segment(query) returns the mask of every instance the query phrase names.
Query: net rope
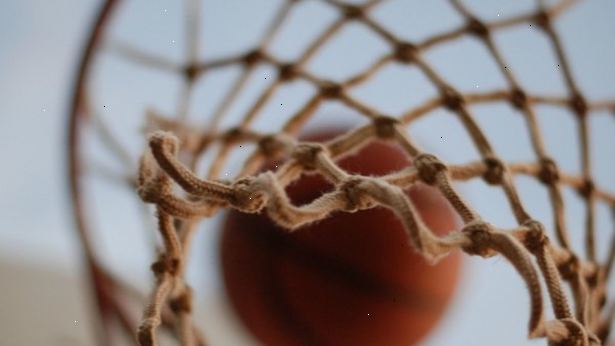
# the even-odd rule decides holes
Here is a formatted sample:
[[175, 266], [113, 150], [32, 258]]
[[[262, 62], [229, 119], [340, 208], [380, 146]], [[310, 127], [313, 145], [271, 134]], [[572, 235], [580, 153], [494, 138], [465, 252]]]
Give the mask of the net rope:
[[[526, 284], [530, 305], [527, 334], [531, 338], [546, 338], [551, 345], [601, 345], [607, 341], [614, 317], [615, 305], [606, 294], [615, 256], [615, 235], [606, 258], [598, 258], [596, 248], [596, 203], [603, 203], [615, 211], [615, 195], [595, 183], [592, 174], [588, 118], [596, 112], [615, 109], [615, 101], [588, 102], [575, 82], [563, 45], [554, 27], [554, 20], [577, 1], [563, 0], [550, 7], [539, 0], [535, 11], [501, 20], [485, 21], [476, 16], [459, 0], [449, 1], [465, 21], [460, 27], [414, 42], [404, 41], [371, 17], [369, 12], [383, 1], [374, 0], [357, 6], [334, 0], [318, 0], [338, 10], [340, 16], [313, 40], [296, 61], [282, 61], [269, 52], [268, 48], [293, 8], [305, 0], [285, 0], [257, 48], [245, 53], [202, 63], [197, 58], [198, 1], [192, 1], [186, 22], [188, 30], [188, 62], [180, 65], [150, 55], [128, 45], [116, 44], [113, 49], [141, 64], [183, 75], [184, 85], [175, 119], [149, 114], [150, 127], [156, 129], [148, 137], [149, 147], [141, 158], [137, 183], [139, 196], [156, 207], [159, 231], [164, 245], [152, 267], [156, 281], [137, 334], [141, 345], [157, 345], [156, 332], [167, 304], [176, 320], [176, 332], [183, 345], [205, 343], [192, 324], [191, 290], [185, 278], [188, 250], [198, 222], [228, 208], [248, 213], [264, 213], [279, 225], [290, 231], [327, 217], [336, 211], [352, 212], [382, 206], [392, 210], [402, 223], [413, 248], [427, 260], [435, 262], [455, 250], [484, 257], [499, 255], [507, 259]], [[549, 40], [564, 78], [567, 95], [559, 97], [535, 95], [524, 90], [494, 41], [493, 34], [499, 30], [529, 23], [534, 24]], [[483, 43], [507, 82], [507, 88], [479, 93], [461, 93], [424, 58], [424, 53], [432, 48], [469, 35]], [[339, 83], [324, 79], [308, 71], [305, 66], [345, 25], [352, 22], [360, 23], [371, 30], [390, 46], [390, 50], [361, 72]], [[398, 116], [389, 115], [352, 96], [349, 90], [368, 81], [390, 63], [417, 67], [438, 90], [438, 95]], [[459, 164], [449, 164], [420, 148], [406, 131], [409, 124], [442, 107], [458, 117], [480, 155], [480, 160]], [[508, 162], [498, 156], [470, 110], [472, 104], [507, 102], [524, 117], [536, 161]], [[575, 115], [580, 145], [582, 173], [576, 176], [562, 172], [546, 148], [535, 110], [540, 103], [569, 109]], [[208, 72], [231, 65], [242, 66], [242, 72], [218, 106], [202, 131], [187, 123], [189, 93], [198, 79]], [[413, 163], [405, 169], [379, 177], [350, 174], [335, 164], [341, 157], [357, 151], [374, 139], [390, 141], [400, 146]], [[261, 133], [250, 127], [266, 104], [284, 84], [299, 79], [316, 87], [318, 92], [275, 133]], [[477, 178], [502, 189], [518, 225], [512, 229], [501, 229], [485, 220], [459, 194], [453, 182]], [[430, 232], [404, 191], [419, 182], [434, 186], [449, 202], [464, 223], [461, 229], [440, 237]], [[370, 122], [322, 143], [300, 141], [298, 134], [323, 103], [332, 100], [338, 101], [364, 116]], [[277, 69], [277, 78], [268, 85], [237, 126], [223, 131], [218, 129], [220, 122], [245, 86], [250, 76], [260, 64]], [[516, 175], [534, 176], [548, 191], [554, 219], [554, 242], [549, 238], [547, 230], [523, 205], [514, 181]], [[585, 204], [585, 259], [573, 250], [565, 219], [565, 206], [561, 188], [566, 186], [578, 191]], [[306, 172], [318, 173], [336, 187], [306, 205], [292, 205], [284, 189]], [[245, 161], [239, 174], [232, 180], [221, 179], [220, 175], [232, 149], [248, 142], [257, 146]], [[198, 162], [215, 144], [219, 147], [204, 179], [195, 173]], [[261, 171], [265, 162], [285, 159], [276, 171]], [[544, 299], [550, 299], [553, 317], [547, 317]], [[566, 283], [572, 293], [570, 302], [565, 292]]]

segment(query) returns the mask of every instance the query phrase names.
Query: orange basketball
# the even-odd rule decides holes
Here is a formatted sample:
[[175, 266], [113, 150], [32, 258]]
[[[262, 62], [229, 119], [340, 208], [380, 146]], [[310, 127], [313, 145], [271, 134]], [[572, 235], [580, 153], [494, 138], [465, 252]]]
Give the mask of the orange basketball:
[[[432, 266], [413, 252], [401, 223], [390, 210], [379, 207], [354, 213], [338, 212], [328, 218], [290, 233], [276, 225], [264, 215], [250, 215], [231, 210], [225, 219], [221, 244], [222, 269], [228, 296], [234, 309], [250, 332], [266, 345], [369, 345], [406, 346], [416, 344], [433, 328], [445, 311], [457, 284], [460, 268], [460, 258], [457, 253]], [[382, 175], [409, 166], [408, 160], [402, 151], [391, 144], [377, 141], [368, 145], [359, 152], [340, 161], [339, 165], [349, 172], [367, 175]], [[459, 224], [446, 200], [430, 187], [418, 185], [407, 191], [428, 227], [439, 235], [449, 232]], [[333, 187], [318, 176], [305, 175], [286, 189], [292, 201], [298, 205], [311, 201]]]

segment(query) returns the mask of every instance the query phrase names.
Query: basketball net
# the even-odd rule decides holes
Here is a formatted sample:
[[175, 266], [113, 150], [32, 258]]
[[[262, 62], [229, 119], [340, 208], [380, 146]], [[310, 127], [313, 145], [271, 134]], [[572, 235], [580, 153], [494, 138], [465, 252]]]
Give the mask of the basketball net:
[[[340, 12], [339, 17], [309, 44], [301, 56], [293, 61], [282, 61], [267, 51], [293, 8], [302, 1], [290, 0], [284, 2], [260, 43], [252, 51], [203, 64], [192, 58], [180, 72], [189, 88], [204, 74], [229, 65], [242, 66], [241, 75], [230, 89], [203, 130], [189, 126], [184, 116], [188, 106], [181, 107], [178, 116], [171, 119], [150, 113], [148, 146], [140, 162], [137, 185], [142, 200], [155, 206], [163, 245], [152, 267], [156, 280], [137, 334], [141, 345], [156, 345], [156, 329], [162, 323], [171, 327], [183, 345], [204, 344], [203, 338], [192, 324], [191, 290], [185, 278], [187, 255], [198, 222], [230, 207], [246, 213], [264, 213], [280, 226], [291, 231], [325, 218], [337, 211], [352, 212], [381, 206], [392, 210], [401, 222], [415, 251], [433, 264], [455, 250], [482, 257], [502, 256], [511, 264], [525, 283], [530, 303], [527, 330], [528, 338], [544, 338], [552, 345], [601, 345], [607, 342], [614, 314], [612, 297], [607, 297], [607, 285], [614, 261], [615, 241], [611, 244], [607, 258], [597, 257], [595, 212], [598, 202], [615, 209], [615, 195], [595, 183], [592, 173], [588, 119], [595, 112], [615, 108], [615, 102], [588, 102], [575, 81], [561, 41], [554, 27], [554, 20], [577, 1], [563, 0], [550, 7], [539, 1], [534, 12], [495, 21], [482, 21], [459, 0], [450, 0], [453, 7], [466, 21], [461, 27], [417, 42], [406, 42], [368, 15], [381, 1], [375, 0], [356, 6], [333, 0], [320, 0]], [[559, 97], [535, 95], [524, 89], [494, 41], [493, 34], [499, 30], [529, 23], [542, 31], [552, 46], [567, 88], [567, 95]], [[461, 93], [423, 57], [427, 50], [468, 35], [483, 43], [507, 82], [506, 88], [478, 93]], [[308, 71], [305, 66], [344, 26], [351, 22], [363, 24], [388, 44], [390, 50], [365, 70], [341, 82], [324, 79]], [[368, 81], [384, 67], [393, 63], [418, 68], [437, 89], [438, 95], [398, 116], [389, 115], [350, 94], [349, 90]], [[451, 165], [421, 148], [407, 132], [408, 125], [442, 107], [457, 116], [481, 156], [479, 161]], [[468, 106], [493, 102], [509, 103], [524, 118], [536, 161], [509, 162], [498, 156]], [[535, 109], [540, 104], [562, 107], [573, 113], [578, 127], [582, 173], [574, 176], [560, 170], [545, 145]], [[412, 166], [379, 178], [350, 174], [336, 164], [339, 159], [357, 151], [375, 138], [398, 144], [412, 161]], [[262, 133], [250, 127], [265, 105], [283, 84], [296, 80], [308, 82], [319, 91], [275, 133]], [[404, 191], [419, 182], [434, 186], [446, 198], [464, 223], [462, 228], [440, 238], [431, 232]], [[322, 143], [306, 142], [298, 139], [298, 134], [323, 103], [334, 99], [364, 116], [368, 123]], [[459, 193], [454, 182], [481, 179], [504, 192], [517, 226], [511, 229], [503, 229], [483, 218]], [[235, 127], [219, 131], [218, 125], [256, 68], [263, 64], [277, 69], [277, 75]], [[535, 178], [547, 189], [552, 207], [554, 230], [547, 230], [522, 203], [514, 178], [521, 175]], [[583, 199], [586, 211], [585, 256], [581, 257], [572, 247], [565, 216], [562, 187], [574, 188]], [[307, 204], [298, 206], [291, 203], [284, 189], [306, 172], [321, 175], [336, 188]], [[243, 163], [240, 173], [231, 179], [221, 179], [221, 172], [232, 150], [251, 142], [256, 148]], [[194, 169], [204, 154], [215, 146], [217, 150], [204, 178]], [[131, 47], [117, 47], [123, 54], [153, 65], [158, 64]], [[261, 171], [265, 162], [284, 160], [276, 171]], [[565, 286], [569, 287], [572, 299], [567, 296]], [[544, 309], [548, 298], [551, 311]]]

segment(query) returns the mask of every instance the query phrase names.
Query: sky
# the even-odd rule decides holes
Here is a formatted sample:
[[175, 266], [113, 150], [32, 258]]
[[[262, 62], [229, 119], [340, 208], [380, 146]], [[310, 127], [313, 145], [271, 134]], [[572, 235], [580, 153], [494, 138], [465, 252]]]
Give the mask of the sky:
[[[0, 16], [0, 152], [4, 162], [0, 170], [0, 272], [14, 279], [0, 281], [0, 291], [10, 292], [0, 298], [0, 334], [12, 344], [39, 344], [49, 339], [58, 344], [88, 344], [91, 330], [87, 315], [87, 292], [81, 279], [80, 248], [75, 236], [67, 190], [66, 155], [67, 118], [70, 89], [84, 40], [100, 2], [91, 0], [3, 0]], [[464, 278], [451, 309], [437, 330], [425, 341], [425, 345], [541, 344], [525, 341], [527, 294], [519, 277], [502, 258], [486, 260], [467, 257]], [[96, 108], [136, 159], [143, 149], [142, 127], [147, 110], [168, 114], [174, 112], [179, 84], [178, 77], [137, 66], [114, 53], [102, 52], [90, 82]], [[559, 19], [556, 23], [580, 86], [590, 100], [615, 99], [615, 46], [613, 42], [615, 2], [604, 0], [586, 0]], [[148, 276], [142, 271], [151, 254], [143, 232], [125, 232], [141, 228], [138, 207], [129, 191], [91, 179], [88, 194], [94, 222], [107, 231], [97, 237], [109, 263], [122, 278], [137, 278], [139, 287], [148, 287]], [[108, 43], [123, 42], [176, 62], [183, 61], [182, 8], [171, 0], [131, 1], [124, 4], [108, 32]], [[203, 11], [202, 40], [198, 56], [207, 60], [241, 51], [255, 42], [280, 1], [232, 1], [206, 1]], [[547, 40], [529, 27], [500, 32], [494, 38], [525, 88], [538, 93], [561, 95], [565, 89]], [[238, 331], [237, 321], [226, 308], [216, 260], [217, 232], [200, 232], [197, 243], [202, 244], [192, 257], [203, 266], [191, 268], [191, 279], [201, 287], [205, 331], [215, 345], [247, 344], [249, 337]], [[503, 81], [476, 40], [465, 39], [426, 52], [426, 58], [462, 91], [482, 91], [502, 86]], [[442, 1], [412, 1], [393, 1], [374, 12], [374, 17], [408, 39], [417, 40], [460, 24], [460, 18]], [[353, 25], [309, 64], [310, 70], [337, 80], [359, 70], [388, 48], [366, 29]], [[398, 114], [434, 94], [417, 70], [391, 67], [352, 94], [390, 114]], [[503, 105], [473, 107], [479, 123], [485, 128], [496, 149], [506, 160], [519, 161], [532, 157], [522, 119]], [[436, 112], [433, 116], [412, 126], [409, 132], [448, 162], [462, 163], [477, 157], [464, 132], [445, 112]], [[573, 116], [555, 107], [539, 107], [538, 116], [550, 152], [566, 172], [579, 172], [578, 147]], [[275, 41], [270, 50], [284, 60], [296, 57], [305, 42], [336, 16], [331, 10], [311, 0], [292, 16], [289, 27]], [[590, 120], [596, 181], [610, 191], [615, 191], [615, 160], [608, 159], [615, 144], [615, 117], [600, 113]], [[515, 225], [501, 195], [473, 182], [459, 185], [466, 198], [491, 222], [506, 229]], [[278, 119], [292, 113], [311, 94], [308, 86], [296, 83], [281, 91], [263, 110], [264, 115], [254, 126], [265, 131], [275, 131], [281, 125]], [[203, 122], [238, 71], [228, 70], [197, 84], [190, 119]], [[493, 19], [506, 18], [532, 8], [533, 1], [474, 1], [465, 2], [478, 15]], [[545, 192], [529, 179], [518, 179], [524, 201], [549, 230], [552, 226]], [[274, 71], [264, 68], [257, 70], [257, 80], [221, 125], [232, 126]], [[583, 209], [573, 193], [565, 190], [573, 241], [582, 242]], [[93, 137], [84, 142], [84, 151], [114, 169], [122, 169]], [[610, 232], [606, 207], [598, 208], [600, 250], [603, 254]], [[330, 114], [344, 113], [332, 121], [358, 121], [334, 103], [318, 113], [321, 121], [331, 120]], [[215, 228], [217, 219], [203, 227]]]

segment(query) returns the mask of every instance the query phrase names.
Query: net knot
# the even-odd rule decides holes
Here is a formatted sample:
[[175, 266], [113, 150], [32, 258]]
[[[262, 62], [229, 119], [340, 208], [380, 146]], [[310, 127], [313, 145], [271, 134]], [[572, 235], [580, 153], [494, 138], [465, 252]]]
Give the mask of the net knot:
[[228, 129], [223, 135], [223, 140], [227, 143], [234, 143], [240, 141], [245, 135], [246, 134], [244, 130], [239, 127], [235, 127]]
[[344, 211], [351, 212], [355, 212], [355, 211], [368, 208], [373, 205], [372, 201], [364, 194], [362, 189], [359, 185], [363, 182], [364, 178], [354, 176], [350, 176], [339, 184], [339, 189], [343, 192], [346, 197], [345, 202]]
[[452, 111], [458, 111], [464, 106], [465, 102], [464, 98], [460, 93], [450, 86], [444, 86], [440, 88], [441, 96], [445, 107]]
[[600, 343], [594, 336], [590, 336], [584, 326], [579, 322], [573, 318], [563, 318], [550, 322], [547, 328], [547, 338], [550, 346], [590, 346], [599, 345]]
[[588, 106], [585, 98], [578, 92], [573, 95], [572, 96], [570, 100], [570, 107], [575, 111], [576, 115], [581, 117], [586, 115], [588, 111]]
[[317, 161], [320, 154], [326, 151], [326, 148], [322, 144], [318, 143], [301, 143], [295, 147], [291, 157], [295, 158], [306, 170], [312, 170], [316, 168]]
[[591, 178], [587, 177], [586, 176], [584, 183], [579, 187], [578, 192], [583, 198], [587, 199], [591, 197], [594, 194], [595, 190], [595, 185]]
[[511, 93], [510, 101], [514, 107], [521, 110], [527, 108], [528, 104], [528, 99], [527, 95], [524, 91], [519, 88], [514, 88]]
[[162, 182], [158, 177], [153, 180], [149, 180], [137, 187], [137, 192], [139, 196], [144, 202], [153, 204], [157, 203], [161, 200], [161, 196], [164, 194], [165, 190], [168, 190], [169, 188], [159, 183]]
[[170, 132], [164, 131], [156, 131], [149, 135], [149, 142], [152, 152], [154, 148], [160, 148], [165, 151], [168, 151], [172, 155], [177, 155], [180, 146], [179, 139], [174, 135]]
[[396, 60], [400, 62], [405, 64], [409, 64], [415, 61], [418, 54], [418, 48], [413, 44], [409, 42], [399, 42], [395, 48], [394, 56]]
[[139, 164], [139, 172], [137, 182], [137, 193], [142, 200], [147, 203], [157, 203], [160, 199], [161, 194], [170, 190], [170, 184], [167, 177], [159, 173], [159, 169], [149, 152], [141, 157]]
[[464, 251], [469, 254], [473, 255], [477, 255], [482, 257], [486, 257], [490, 255], [490, 251], [489, 247], [491, 238], [491, 226], [487, 223], [481, 220], [477, 220], [469, 223], [465, 225], [461, 231], [467, 235], [471, 241], [471, 244], [463, 247]]
[[535, 23], [542, 29], [545, 30], [549, 30], [551, 27], [551, 19], [549, 13], [543, 9], [536, 13], [536, 14], [534, 18]]
[[[592, 266], [592, 270], [588, 273], [586, 275], [586, 280], [590, 288], [597, 288], [601, 280], [601, 276], [604, 274], [604, 270], [605, 269], [594, 266]], [[603, 295], [600, 295], [601, 292], [596, 291], [596, 294], [598, 294], [598, 298], [601, 299]]]
[[601, 309], [607, 304], [608, 298], [606, 294], [605, 290], [601, 289], [600, 290], [596, 290], [598, 305]]
[[365, 12], [363, 8], [359, 6], [348, 4], [344, 4], [341, 9], [344, 16], [347, 20], [355, 20], [363, 18], [365, 14]]
[[545, 157], [540, 160], [541, 169], [540, 167], [539, 178], [544, 184], [551, 185], [555, 183], [559, 180], [559, 170], [554, 160], [548, 157]]
[[183, 292], [178, 296], [172, 299], [170, 299], [169, 303], [170, 307], [174, 312], [178, 313], [183, 312], [190, 313], [192, 310], [192, 289], [186, 285]]
[[414, 158], [413, 163], [417, 170], [419, 178], [425, 183], [429, 185], [435, 184], [437, 176], [440, 172], [444, 171], [447, 169], [446, 165], [442, 162], [435, 156], [431, 154], [423, 153], [418, 155]]
[[343, 92], [343, 86], [339, 84], [329, 81], [327, 81], [320, 84], [320, 93], [324, 98], [329, 99], [336, 99], [341, 97]]
[[284, 135], [267, 135], [263, 137], [258, 141], [258, 146], [261, 152], [266, 156], [270, 158], [278, 155], [286, 149], [288, 144], [286, 138], [282, 137]]
[[468, 32], [476, 36], [484, 39], [485, 38], [489, 35], [489, 30], [488, 28], [483, 22], [476, 18], [470, 18], [467, 24], [467, 28]]
[[168, 273], [174, 276], [178, 272], [179, 266], [179, 259], [171, 257], [165, 254], [161, 254], [158, 259], [158, 260], [153, 263], [150, 268], [156, 277], [160, 277], [163, 273]]
[[143, 185], [145, 186], [140, 186], [137, 188], [137, 192], [142, 201], [146, 203], [150, 203], [154, 204], [155, 203], [160, 199], [158, 199], [159, 193], [158, 195], [157, 190], [151, 188], [151, 185]]
[[532, 253], [536, 253], [542, 250], [549, 243], [549, 239], [545, 232], [544, 225], [538, 221], [530, 219], [524, 222], [523, 224], [528, 230], [524, 240], [524, 244]]
[[483, 179], [489, 184], [494, 185], [501, 184], [504, 175], [505, 169], [504, 163], [498, 158], [493, 156], [488, 156], [483, 159], [486, 167], [486, 170], [483, 175]]
[[396, 133], [396, 125], [400, 124], [400, 120], [394, 117], [386, 116], [379, 116], [373, 120], [374, 128], [375, 126], [377, 137], [385, 139], [389, 139], [394, 137]]
[[278, 79], [281, 81], [290, 81], [294, 79], [298, 76], [299, 72], [299, 68], [294, 64], [290, 63], [286, 63], [279, 66], [278, 73]]
[[252, 66], [258, 63], [264, 59], [265, 55], [261, 49], [257, 48], [257, 49], [251, 51], [246, 54], [243, 58], [243, 63], [247, 66]]
[[558, 269], [562, 277], [568, 281], [574, 280], [574, 278], [578, 275], [580, 268], [580, 261], [577, 255], [570, 253], [570, 257], [565, 261], [558, 264]]
[[202, 71], [203, 70], [199, 68], [197, 64], [191, 63], [186, 65], [183, 69], [183, 73], [186, 80], [191, 81], [195, 80]]
[[234, 191], [231, 202], [234, 207], [243, 212], [252, 213], [259, 212], [265, 206], [266, 200], [266, 193], [271, 183], [271, 178], [270, 176], [271, 172], [265, 172], [256, 176], [246, 177], [238, 180], [232, 185]]

